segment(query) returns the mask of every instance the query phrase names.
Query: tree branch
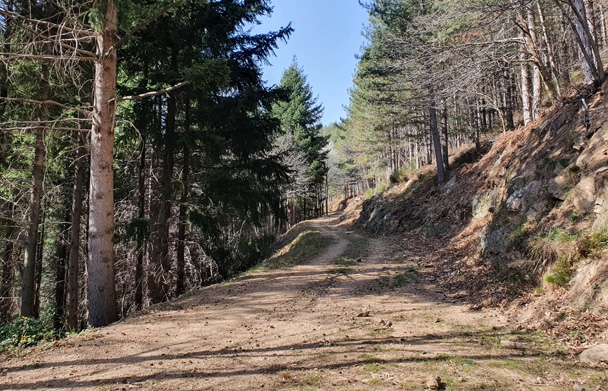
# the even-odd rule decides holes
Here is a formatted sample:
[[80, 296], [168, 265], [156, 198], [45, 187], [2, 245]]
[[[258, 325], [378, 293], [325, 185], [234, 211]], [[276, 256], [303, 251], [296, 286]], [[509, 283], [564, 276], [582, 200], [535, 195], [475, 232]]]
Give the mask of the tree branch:
[[168, 88], [156, 91], [152, 91], [137, 95], [127, 96], [116, 99], [116, 101], [120, 102], [125, 101], [135, 101], [144, 99], [150, 97], [164, 95], [184, 87], [190, 84], [187, 80], [186, 82], [182, 82]]
[[82, 108], [70, 106], [51, 100], [38, 100], [23, 98], [16, 98], [0, 97], [0, 102], [15, 103], [27, 103], [39, 105], [46, 105], [59, 107], [68, 110], [72, 110], [84, 114], [88, 116], [91, 115], [91, 111]]
[[0, 15], [4, 16], [11, 19], [18, 19], [33, 24], [44, 24], [50, 27], [66, 30], [74, 34], [84, 36], [91, 37], [95, 37], [94, 32], [86, 30], [80, 30], [69, 28], [69, 27], [42, 20], [34, 19], [27, 18], [23, 16], [13, 12], [8, 11], [4, 9], [0, 8]]
[[[83, 50], [64, 43], [62, 39], [61, 39], [59, 34], [57, 40], [61, 47], [75, 52], [87, 57], [95, 58], [95, 54], [89, 51]], [[31, 28], [21, 24], [21, 28], [31, 33], [40, 38], [48, 39], [55, 44], [56, 41], [51, 38], [51, 36], [46, 37], [41, 33]]]
[[4, 53], [0, 53], [0, 62], [13, 60], [18, 59], [42, 60], [51, 61], [69, 61], [73, 60], [94, 62], [98, 60], [94, 57], [72, 57], [52, 55], [44, 55], [26, 54]]
[[[13, 132], [20, 132], [30, 130], [37, 130], [41, 128], [41, 126], [26, 126], [28, 127], [23, 127], [5, 128], [0, 130], [0, 134], [7, 134]], [[49, 130], [61, 131], [72, 132], [81, 132], [86, 133], [90, 132], [90, 129], [75, 128], [67, 127], [50, 127]]]

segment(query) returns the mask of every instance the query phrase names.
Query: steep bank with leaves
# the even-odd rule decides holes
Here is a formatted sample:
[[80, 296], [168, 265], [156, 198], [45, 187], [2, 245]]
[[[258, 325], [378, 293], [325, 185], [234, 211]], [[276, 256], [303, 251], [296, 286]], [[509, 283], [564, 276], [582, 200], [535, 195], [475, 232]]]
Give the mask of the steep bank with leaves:
[[[358, 224], [373, 234], [399, 234], [405, 232], [419, 232], [421, 241], [431, 241], [437, 250], [430, 255], [440, 276], [437, 282], [454, 297], [465, 297], [477, 307], [498, 305], [510, 309], [525, 326], [545, 329], [553, 333], [563, 331], [573, 344], [585, 343], [591, 340], [607, 340], [605, 312], [608, 307], [608, 269], [606, 265], [608, 238], [608, 215], [605, 203], [608, 198], [605, 185], [608, 177], [608, 118], [606, 114], [608, 85], [596, 93], [588, 92], [568, 97], [538, 120], [514, 131], [501, 134], [487, 143], [484, 153], [480, 154], [472, 150], [463, 152], [451, 162], [453, 171], [445, 184], [436, 185], [436, 173], [430, 167], [413, 172], [411, 176], [387, 191], [364, 202]], [[589, 321], [590, 327], [580, 329], [577, 322], [582, 319]]]

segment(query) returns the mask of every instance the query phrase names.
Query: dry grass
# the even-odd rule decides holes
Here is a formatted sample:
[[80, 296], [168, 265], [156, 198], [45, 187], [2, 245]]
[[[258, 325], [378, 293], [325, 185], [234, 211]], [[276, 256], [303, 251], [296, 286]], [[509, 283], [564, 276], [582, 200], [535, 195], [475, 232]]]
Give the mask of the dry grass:
[[334, 238], [324, 235], [319, 231], [314, 229], [307, 225], [301, 225], [296, 229], [289, 232], [286, 237], [289, 241], [276, 253], [264, 262], [262, 267], [268, 269], [274, 269], [298, 265], [315, 257], [334, 242]]

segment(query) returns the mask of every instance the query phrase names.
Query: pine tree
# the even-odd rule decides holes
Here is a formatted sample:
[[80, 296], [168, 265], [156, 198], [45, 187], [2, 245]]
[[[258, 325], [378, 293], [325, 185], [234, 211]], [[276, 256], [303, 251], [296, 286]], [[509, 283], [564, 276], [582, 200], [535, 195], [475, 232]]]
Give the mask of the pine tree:
[[[298, 147], [306, 156], [309, 174], [313, 180], [308, 190], [309, 198], [317, 203], [312, 207], [319, 213], [323, 198], [323, 186], [328, 171], [327, 162], [327, 151], [328, 139], [320, 133], [322, 126], [320, 122], [323, 109], [315, 97], [303, 71], [297, 64], [295, 57], [289, 68], [285, 70], [280, 83], [280, 87], [285, 98], [273, 106], [273, 115], [280, 120], [282, 131], [286, 134], [293, 135]], [[306, 203], [303, 209], [307, 210]]]

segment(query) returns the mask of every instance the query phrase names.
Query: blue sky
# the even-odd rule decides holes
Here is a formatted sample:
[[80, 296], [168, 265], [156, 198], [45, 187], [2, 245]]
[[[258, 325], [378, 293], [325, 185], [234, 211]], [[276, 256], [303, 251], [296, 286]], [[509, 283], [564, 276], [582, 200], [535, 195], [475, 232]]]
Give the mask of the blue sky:
[[291, 65], [292, 59], [296, 55], [298, 64], [303, 70], [320, 104], [324, 107], [323, 124], [328, 125], [347, 116], [343, 108], [348, 104], [348, 90], [352, 85], [352, 80], [357, 62], [355, 55], [360, 53], [365, 40], [361, 33], [368, 20], [367, 13], [359, 4], [358, 0], [271, 0], [274, 10], [271, 18], [262, 18], [262, 25], [255, 28], [254, 32], [263, 32], [274, 31], [291, 22], [295, 31], [287, 43], [281, 43], [275, 57], [268, 58], [272, 65], [264, 67], [264, 78], [270, 85], [279, 83], [284, 70]]

